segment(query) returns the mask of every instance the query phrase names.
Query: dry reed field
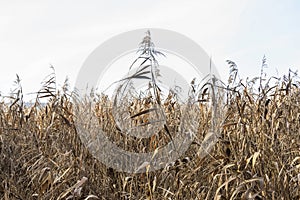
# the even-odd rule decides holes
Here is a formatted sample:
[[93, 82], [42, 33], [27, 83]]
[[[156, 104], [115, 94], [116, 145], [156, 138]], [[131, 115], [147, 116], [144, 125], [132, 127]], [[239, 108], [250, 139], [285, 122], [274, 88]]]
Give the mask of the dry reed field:
[[[10, 96], [10, 102], [0, 102], [0, 199], [12, 199], [300, 199], [300, 84], [298, 76], [290, 71], [288, 75], [276, 81], [272, 87], [267, 81], [260, 80], [259, 90], [255, 90], [252, 80], [241, 81], [235, 80], [237, 69], [233, 62], [229, 62], [231, 68], [230, 77], [226, 92], [227, 100], [224, 110], [224, 120], [221, 127], [221, 133], [217, 142], [210, 153], [204, 157], [198, 155], [201, 141], [209, 129], [208, 123], [210, 114], [203, 102], [199, 100], [200, 113], [193, 113], [200, 115], [200, 124], [195, 140], [185, 154], [179, 159], [161, 170], [137, 174], [118, 172], [111, 168], [108, 168], [92, 156], [81, 142], [74, 126], [74, 104], [72, 100], [73, 93], [69, 92], [67, 83], [60, 89], [55, 88], [55, 74], [50, 75], [37, 95], [35, 103], [29, 106], [24, 103], [22, 89], [18, 78], [15, 92]], [[96, 106], [92, 107], [104, 129], [109, 133], [109, 137], [123, 148], [136, 151], [140, 150], [152, 151], [158, 146], [163, 145], [171, 139], [166, 134], [162, 133], [148, 140], [139, 140], [122, 135], [112, 118], [110, 101], [106, 96], [95, 95]], [[169, 97], [163, 102], [171, 134], [177, 127], [180, 116], [176, 116], [175, 111], [180, 106], [171, 92]], [[145, 106], [144, 99], [137, 99], [134, 106]], [[47, 104], [39, 103], [41, 99], [47, 99]]]
[[[0, 110], [0, 198], [5, 200], [14, 199], [166, 199], [300, 199], [300, 80], [297, 74], [289, 69], [287, 76], [266, 78], [264, 72], [266, 61], [264, 57], [260, 77], [243, 80], [238, 78], [238, 68], [234, 62], [228, 61], [230, 71], [227, 84], [214, 85], [214, 91], [207, 88], [198, 88], [194, 81], [191, 82], [191, 90], [196, 94], [196, 103], [191, 107], [178, 101], [176, 94], [170, 90], [166, 98], [160, 99], [160, 89], [156, 83], [155, 75], [158, 65], [154, 56], [161, 53], [154, 50], [150, 43], [149, 35], [144, 38], [144, 48], [139, 59], [144, 59], [137, 72], [128, 79], [139, 78], [149, 79], [149, 90], [153, 91], [146, 95], [129, 99], [122, 98], [122, 87], [126, 88], [128, 84], [123, 82], [117, 91], [117, 97], [114, 101], [104, 94], [92, 93], [85, 98], [80, 100], [76, 91], [71, 92], [67, 79], [61, 88], [57, 88], [56, 77], [54, 72], [45, 79], [32, 104], [24, 102], [22, 86], [18, 75], [15, 84], [15, 88], [9, 97], [1, 97]], [[96, 120], [91, 122], [99, 125], [109, 139], [126, 151], [143, 153], [156, 152], [158, 148], [171, 142], [180, 128], [180, 121], [186, 120], [193, 129], [193, 142], [181, 157], [158, 170], [152, 171], [147, 169], [145, 173], [125, 173], [106, 166], [93, 156], [80, 137], [76, 123], [82, 117], [87, 126], [91, 126], [89, 119], [85, 115], [88, 111], [94, 114]], [[152, 120], [159, 115], [158, 111], [151, 117], [152, 111], [157, 109], [153, 105], [163, 109], [165, 120], [164, 128], [150, 138], [137, 138], [123, 133], [114, 117], [119, 116], [118, 122], [123, 118], [122, 113], [127, 113], [131, 121], [127, 121], [122, 125], [144, 127], [155, 123]], [[219, 102], [215, 95], [216, 90], [222, 90], [225, 98]], [[217, 110], [212, 108], [212, 97], [220, 103]], [[186, 107], [188, 111], [184, 116], [179, 111]], [[214, 79], [209, 79], [204, 85], [209, 86]], [[149, 65], [141, 66], [147, 61], [151, 61]], [[214, 120], [217, 112], [219, 115], [218, 120]], [[144, 77], [149, 73], [152, 78]], [[219, 134], [210, 134], [215, 131]]]

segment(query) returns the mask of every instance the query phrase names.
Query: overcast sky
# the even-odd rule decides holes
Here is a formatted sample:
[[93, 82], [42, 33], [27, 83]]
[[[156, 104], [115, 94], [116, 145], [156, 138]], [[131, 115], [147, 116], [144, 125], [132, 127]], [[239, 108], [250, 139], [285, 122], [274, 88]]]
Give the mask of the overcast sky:
[[287, 73], [289, 67], [295, 70], [300, 69], [300, 1], [294, 0], [277, 1], [273, 0], [226, 0], [190, 0], [186, 1], [180, 0], [155, 0], [147, 1], [141, 0], [99, 1], [49, 1], [5, 1], [1, 0], [0, 6], [0, 90], [2, 95], [6, 95], [13, 86], [13, 82], [16, 78], [15, 73], [20, 76], [25, 93], [36, 92], [40, 87], [40, 83], [47, 74], [51, 73], [49, 66], [53, 65], [56, 71], [58, 83], [62, 84], [67, 75], [72, 85], [75, 81], [77, 74], [84, 61], [91, 52], [104, 41], [115, 35], [128, 31], [140, 28], [162, 28], [172, 30], [185, 35], [199, 44], [213, 59], [221, 75], [226, 79], [228, 74], [228, 66], [225, 61], [229, 59], [235, 61], [238, 65], [242, 78], [252, 77], [259, 74], [262, 57], [266, 54], [268, 65], [268, 73], [272, 75]]

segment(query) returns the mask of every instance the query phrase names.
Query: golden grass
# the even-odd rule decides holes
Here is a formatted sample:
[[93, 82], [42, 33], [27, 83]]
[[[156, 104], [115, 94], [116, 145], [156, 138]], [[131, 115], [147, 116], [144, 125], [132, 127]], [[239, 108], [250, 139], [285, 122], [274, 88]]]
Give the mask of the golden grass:
[[[237, 92], [229, 92], [228, 101], [224, 110], [224, 120], [222, 125], [220, 138], [210, 153], [204, 158], [197, 154], [204, 136], [209, 130], [210, 118], [210, 113], [204, 103], [199, 102], [200, 114], [200, 124], [196, 139], [185, 154], [180, 159], [158, 171], [141, 174], [130, 174], [116, 171], [112, 168], [108, 168], [93, 157], [81, 143], [74, 124], [74, 106], [64, 87], [61, 92], [51, 91], [38, 93], [36, 103], [28, 108], [23, 103], [21, 92], [15, 94], [11, 103], [0, 102], [0, 199], [12, 199], [300, 199], [300, 83], [289, 78], [281, 81], [271, 89], [261, 88], [259, 93], [255, 93], [249, 83], [239, 84], [233, 89]], [[163, 132], [148, 139], [136, 139], [125, 136], [119, 131], [112, 117], [110, 100], [103, 96], [99, 96], [94, 110], [103, 129], [108, 132], [108, 136], [124, 149], [135, 151], [152, 151], [156, 148], [169, 142], [170, 138]], [[180, 106], [171, 95], [164, 104], [168, 123], [171, 134], [178, 128], [179, 118], [175, 112]], [[39, 99], [43, 96], [49, 99], [44, 107], [39, 104]], [[141, 99], [135, 102], [134, 106], [141, 107], [146, 103]], [[47, 86], [52, 85], [54, 80], [50, 78]]]

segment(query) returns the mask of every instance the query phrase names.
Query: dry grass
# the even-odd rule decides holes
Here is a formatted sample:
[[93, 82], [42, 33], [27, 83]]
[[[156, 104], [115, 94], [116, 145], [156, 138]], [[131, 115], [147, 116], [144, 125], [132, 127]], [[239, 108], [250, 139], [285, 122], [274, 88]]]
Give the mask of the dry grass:
[[[11, 103], [0, 102], [0, 199], [12, 199], [300, 199], [300, 93], [299, 80], [291, 73], [279, 81], [272, 88], [266, 84], [263, 88], [261, 82], [259, 92], [254, 91], [251, 81], [238, 82], [231, 76], [236, 75], [233, 64], [228, 89], [228, 101], [225, 106], [224, 111], [225, 118], [222, 125], [220, 138], [209, 155], [203, 158], [197, 154], [203, 137], [209, 130], [210, 113], [204, 102], [199, 102], [200, 114], [200, 124], [196, 139], [187, 152], [182, 158], [158, 171], [141, 174], [131, 174], [119, 172], [107, 167], [91, 156], [81, 142], [75, 130], [72, 98], [65, 86], [57, 93], [55, 86], [55, 78], [52, 74], [45, 83], [42, 89], [38, 94], [34, 105], [27, 107], [23, 102], [22, 91], [18, 79], [16, 91], [11, 97]], [[112, 117], [110, 100], [103, 96], [96, 96], [97, 103], [94, 109], [103, 128], [109, 133], [109, 137], [125, 149], [135, 151], [152, 151], [157, 147], [170, 141], [168, 135], [162, 132], [154, 138], [137, 140], [123, 135], [118, 129]], [[175, 110], [181, 107], [171, 94], [164, 104], [168, 124], [171, 134], [178, 128], [178, 117]], [[138, 99], [133, 105], [138, 108], [146, 105], [143, 99]], [[46, 105], [40, 105], [39, 100], [43, 98], [48, 99]]]

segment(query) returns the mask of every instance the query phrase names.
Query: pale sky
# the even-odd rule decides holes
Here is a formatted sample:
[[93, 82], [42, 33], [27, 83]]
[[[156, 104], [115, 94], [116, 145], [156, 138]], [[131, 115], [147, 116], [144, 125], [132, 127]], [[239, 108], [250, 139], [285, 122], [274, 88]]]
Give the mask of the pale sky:
[[100, 1], [60, 1], [56, 0], [40, 1], [15, 1], [1, 1], [0, 3], [0, 90], [2, 95], [6, 95], [13, 86], [13, 82], [16, 78], [15, 74], [19, 75], [22, 81], [24, 93], [36, 92], [41, 87], [40, 83], [47, 74], [51, 73], [49, 66], [54, 65], [57, 75], [58, 85], [63, 84], [65, 77], [68, 76], [71, 84], [74, 84], [80, 67], [91, 52], [103, 42], [110, 38], [123, 32], [141, 28], [162, 28], [178, 32], [190, 38], [199, 44], [212, 58], [219, 72], [225, 81], [228, 76], [229, 68], [225, 61], [229, 59], [237, 62], [241, 78], [251, 77], [259, 75], [262, 57], [266, 54], [268, 66], [267, 72], [272, 75], [287, 73], [289, 68], [300, 70], [300, 0], [287, 0], [283, 1], [275, 0], [212, 0], [208, 1], [196, 0], [168, 0], [162, 1], [154, 0], [150, 1], [140, 0]]

